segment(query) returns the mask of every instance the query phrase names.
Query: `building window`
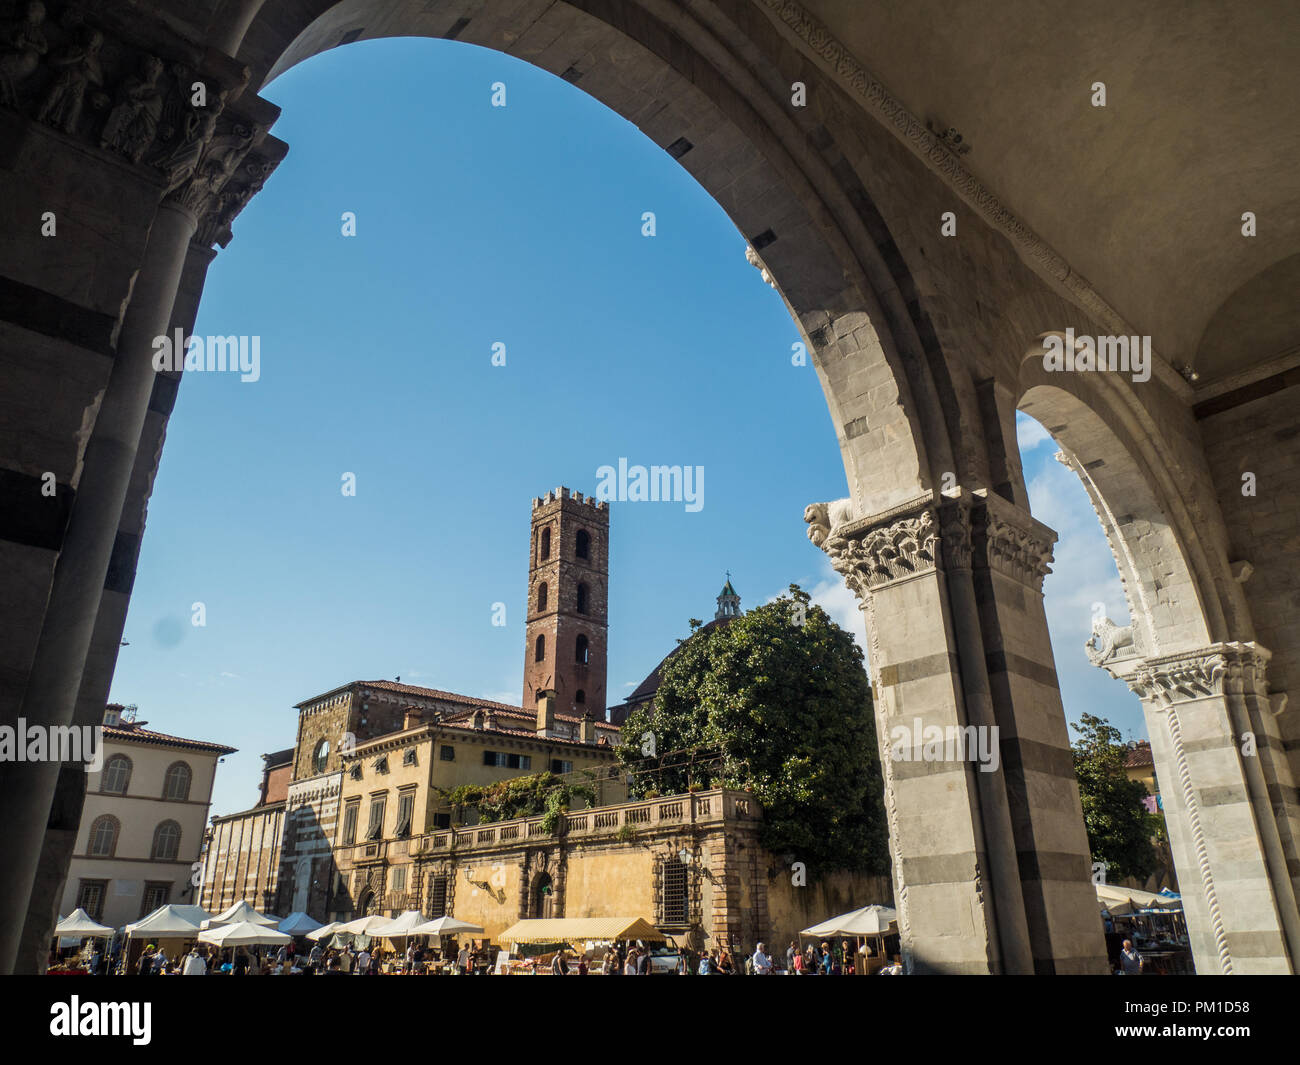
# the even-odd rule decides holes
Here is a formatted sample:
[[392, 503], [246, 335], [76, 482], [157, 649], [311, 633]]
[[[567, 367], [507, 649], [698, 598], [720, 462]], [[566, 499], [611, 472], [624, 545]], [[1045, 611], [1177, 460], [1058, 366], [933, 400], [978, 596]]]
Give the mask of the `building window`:
[[553, 759], [551, 762], [551, 772], [557, 774], [567, 774], [573, 771], [573, 762], [568, 760]]
[[434, 919], [445, 916], [448, 890], [448, 877], [430, 874], [427, 905], [424, 912]]
[[103, 907], [108, 881], [104, 880], [82, 880], [79, 885], [77, 897], [77, 906], [82, 909], [93, 919], [99, 922], [102, 918]]
[[369, 819], [366, 838], [370, 840], [377, 840], [382, 838], [384, 818], [386, 805], [386, 795], [372, 796], [369, 814]]
[[404, 893], [406, 889], [407, 873], [407, 866], [396, 866], [392, 868], [392, 880], [390, 890], [395, 893]]
[[576, 537], [576, 545], [575, 554], [578, 559], [589, 559], [590, 535], [584, 530], [579, 530]]
[[181, 831], [178, 823], [171, 820], [160, 822], [154, 832], [151, 856], [152, 860], [169, 861], [176, 860], [179, 850]]
[[165, 775], [164, 798], [169, 800], [182, 801], [188, 800], [189, 796], [192, 777], [192, 772], [188, 764], [183, 761], [174, 763], [169, 767]]
[[362, 779], [363, 773], [363, 767], [358, 761], [350, 767], [350, 775], [351, 779], [356, 780]]
[[488, 751], [484, 751], [483, 765], [501, 768], [524, 769], [531, 769], [531, 756], [511, 753]]
[[448, 745], [442, 745], [440, 748], [440, 760], [445, 761], [455, 761], [455, 747]]
[[580, 634], [577, 638], [575, 648], [575, 660], [576, 664], [587, 665], [589, 656], [588, 639], [585, 634]]
[[584, 583], [579, 582], [577, 589], [576, 608], [578, 613], [587, 613], [588, 599], [588, 586]]
[[581, 689], [578, 689], [575, 695], [575, 702], [578, 704], [585, 704], [585, 691]]
[[412, 788], [399, 792], [398, 803], [397, 822], [395, 832], [396, 838], [405, 838], [410, 836], [412, 829], [412, 823], [416, 791]]
[[117, 754], [108, 760], [101, 778], [101, 791], [113, 794], [126, 794], [133, 766], [128, 756]]
[[171, 883], [165, 882], [145, 881], [140, 917], [145, 917], [168, 903], [170, 897]]
[[433, 819], [435, 828], [440, 829], [447, 829], [451, 827], [451, 813], [436, 813]]
[[389, 769], [388, 768], [387, 756], [385, 755], [377, 758], [372, 765], [372, 767], [376, 772], [384, 774], [388, 773]]
[[542, 612], [546, 611], [548, 602], [548, 586], [546, 582], [539, 583], [537, 594], [537, 611]]
[[324, 772], [326, 768], [330, 747], [328, 739], [322, 739], [315, 746], [312, 757], [312, 766], [313, 772], [318, 774]]
[[96, 819], [92, 825], [88, 842], [88, 854], [93, 857], [110, 857], [114, 855], [120, 827], [116, 818], [109, 815], [105, 815]]
[[535, 651], [534, 658], [535, 662], [542, 662], [545, 658], [545, 638], [544, 634], [540, 634], [536, 637], [535, 646]]
[[552, 878], [548, 873], [542, 873], [536, 881], [533, 892], [533, 917], [541, 919], [551, 918], [554, 914], [554, 894]]
[[689, 913], [687, 868], [675, 855], [664, 859], [661, 869], [661, 902], [662, 924], [666, 926], [683, 926], [687, 924]]
[[417, 753], [415, 748], [410, 748], [405, 750], [403, 756], [403, 765], [406, 766], [417, 765]]
[[342, 842], [346, 845], [355, 844], [356, 840], [357, 823], [359, 814], [359, 799], [348, 802], [345, 808], [342, 833]]
[[539, 561], [549, 559], [551, 547], [551, 529], [548, 527], [542, 530], [539, 554]]

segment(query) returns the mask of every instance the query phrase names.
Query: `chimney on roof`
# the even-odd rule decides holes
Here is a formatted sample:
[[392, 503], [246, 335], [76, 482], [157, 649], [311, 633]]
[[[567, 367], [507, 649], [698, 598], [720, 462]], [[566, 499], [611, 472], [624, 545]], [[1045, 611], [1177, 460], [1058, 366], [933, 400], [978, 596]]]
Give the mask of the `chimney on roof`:
[[553, 734], [555, 727], [555, 711], [556, 691], [548, 689], [540, 693], [537, 700], [537, 715], [536, 730], [538, 735], [543, 736]]
[[595, 719], [591, 711], [586, 711], [582, 718], [580, 728], [580, 739], [583, 744], [596, 744], [596, 738]]
[[424, 718], [424, 710], [416, 704], [405, 707], [403, 728], [407, 730], [418, 727], [423, 724]]

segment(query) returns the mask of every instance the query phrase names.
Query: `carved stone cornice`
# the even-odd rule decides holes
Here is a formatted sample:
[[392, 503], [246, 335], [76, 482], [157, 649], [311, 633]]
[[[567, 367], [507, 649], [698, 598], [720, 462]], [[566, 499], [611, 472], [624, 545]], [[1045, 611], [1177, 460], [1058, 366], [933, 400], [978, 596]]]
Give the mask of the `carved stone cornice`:
[[1253, 642], [1216, 643], [1206, 648], [1147, 659], [1139, 663], [1125, 679], [1131, 689], [1140, 698], [1158, 708], [1167, 708], [1173, 704], [1216, 696], [1250, 694], [1267, 698], [1267, 664], [1272, 652]]

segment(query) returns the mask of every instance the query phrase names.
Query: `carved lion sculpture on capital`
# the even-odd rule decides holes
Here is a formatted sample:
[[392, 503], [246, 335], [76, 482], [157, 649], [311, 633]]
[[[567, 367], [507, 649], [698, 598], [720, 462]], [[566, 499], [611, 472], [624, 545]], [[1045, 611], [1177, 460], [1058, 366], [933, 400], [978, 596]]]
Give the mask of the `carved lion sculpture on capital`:
[[[1132, 625], [1118, 626], [1108, 616], [1094, 619], [1091, 635], [1085, 644], [1085, 650], [1092, 664], [1100, 666], [1114, 658], [1127, 658], [1136, 652]], [[1121, 654], [1126, 648], [1129, 653]]]
[[840, 500], [810, 504], [805, 508], [804, 519], [808, 526], [808, 538], [819, 548], [823, 546], [833, 530], [854, 520], [856, 516], [852, 500], [847, 498]]

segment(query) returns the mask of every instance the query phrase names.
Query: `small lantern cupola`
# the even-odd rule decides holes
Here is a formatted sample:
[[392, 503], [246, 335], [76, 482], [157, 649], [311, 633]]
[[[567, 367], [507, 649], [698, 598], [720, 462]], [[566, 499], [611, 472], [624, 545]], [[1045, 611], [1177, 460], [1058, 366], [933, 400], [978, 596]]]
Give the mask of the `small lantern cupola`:
[[717, 598], [718, 607], [715, 613], [715, 619], [738, 617], [740, 613], [740, 598], [731, 584], [729, 571], [727, 571], [727, 577], [725, 585]]

